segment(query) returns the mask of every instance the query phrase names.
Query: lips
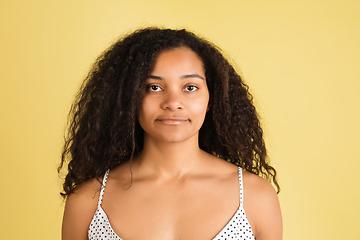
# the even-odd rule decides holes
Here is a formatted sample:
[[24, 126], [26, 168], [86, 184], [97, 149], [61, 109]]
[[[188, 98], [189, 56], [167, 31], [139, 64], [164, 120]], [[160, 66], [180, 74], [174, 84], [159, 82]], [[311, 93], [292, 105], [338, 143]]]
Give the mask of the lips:
[[174, 125], [180, 124], [190, 121], [188, 118], [178, 117], [162, 117], [158, 118], [154, 121], [165, 124]]

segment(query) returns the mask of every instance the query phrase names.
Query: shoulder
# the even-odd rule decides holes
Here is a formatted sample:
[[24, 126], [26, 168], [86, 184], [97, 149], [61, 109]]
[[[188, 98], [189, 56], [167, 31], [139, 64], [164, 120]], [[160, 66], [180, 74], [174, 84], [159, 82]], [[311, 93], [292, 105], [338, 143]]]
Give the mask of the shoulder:
[[95, 178], [87, 181], [81, 184], [68, 196], [66, 200], [64, 214], [63, 218], [62, 233], [62, 240], [81, 239], [87, 239], [87, 231], [93, 216], [96, 210], [101, 187], [101, 183]]
[[271, 184], [263, 178], [259, 176], [252, 173], [245, 171], [247, 170], [242, 170], [243, 175], [244, 189], [245, 187], [248, 193], [246, 194], [252, 194], [261, 195], [262, 197], [271, 198], [277, 197], [276, 191], [275, 190]]
[[247, 172], [243, 169], [244, 203], [244, 208], [249, 221], [253, 229], [254, 234], [256, 238], [260, 240], [264, 239], [268, 240], [273, 239], [275, 240], [282, 239], [282, 220], [280, 206], [277, 194], [275, 190], [271, 184], [264, 179], [254, 174]]

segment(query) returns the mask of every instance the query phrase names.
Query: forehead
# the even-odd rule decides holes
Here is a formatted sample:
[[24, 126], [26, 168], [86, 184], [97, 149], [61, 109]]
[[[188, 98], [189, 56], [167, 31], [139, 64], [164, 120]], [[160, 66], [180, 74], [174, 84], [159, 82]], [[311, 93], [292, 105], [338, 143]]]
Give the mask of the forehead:
[[196, 72], [199, 74], [204, 74], [204, 68], [202, 60], [194, 51], [187, 47], [181, 47], [173, 49], [165, 50], [159, 53], [157, 56], [151, 72], [152, 75], [158, 72], [166, 72], [170, 73], [183, 72]]

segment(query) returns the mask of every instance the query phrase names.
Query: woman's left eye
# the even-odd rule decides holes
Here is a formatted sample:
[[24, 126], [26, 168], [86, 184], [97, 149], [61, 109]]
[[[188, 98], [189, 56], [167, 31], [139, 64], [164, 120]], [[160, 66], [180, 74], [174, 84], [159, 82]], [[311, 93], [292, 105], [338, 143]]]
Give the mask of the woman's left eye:
[[185, 87], [185, 91], [189, 92], [193, 92], [197, 90], [199, 88], [193, 85], [190, 85]]

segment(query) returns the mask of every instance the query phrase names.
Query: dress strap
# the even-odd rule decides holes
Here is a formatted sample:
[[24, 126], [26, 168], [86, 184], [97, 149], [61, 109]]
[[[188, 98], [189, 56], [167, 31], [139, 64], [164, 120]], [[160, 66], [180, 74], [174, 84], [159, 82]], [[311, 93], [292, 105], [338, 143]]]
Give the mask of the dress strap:
[[239, 179], [239, 184], [240, 200], [240, 207], [243, 207], [243, 183], [242, 172], [242, 168], [240, 167], [238, 167]]
[[103, 179], [101, 188], [98, 202], [98, 209], [101, 205], [103, 196], [105, 188], [105, 187], [107, 180], [110, 169], [108, 169], [105, 173]]

